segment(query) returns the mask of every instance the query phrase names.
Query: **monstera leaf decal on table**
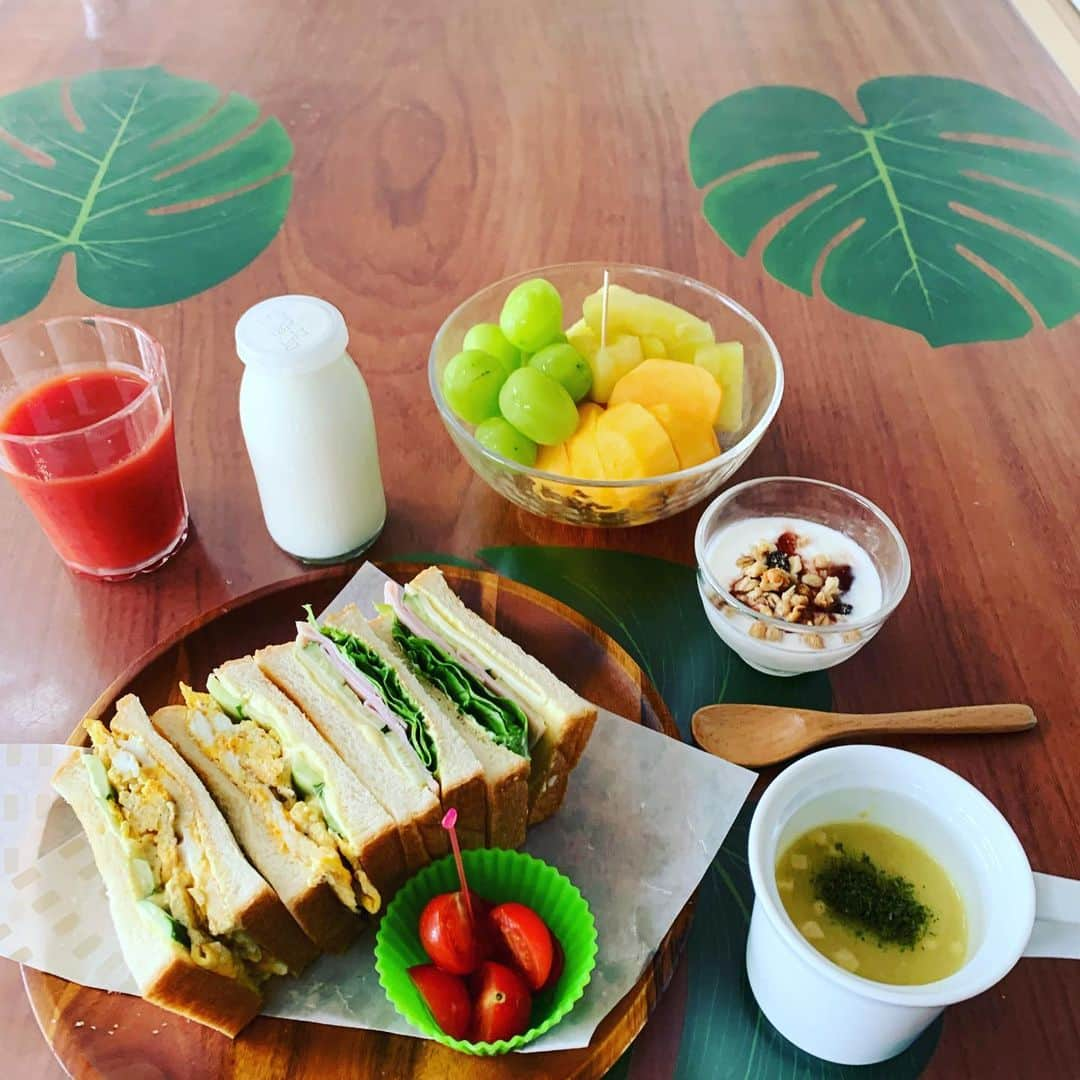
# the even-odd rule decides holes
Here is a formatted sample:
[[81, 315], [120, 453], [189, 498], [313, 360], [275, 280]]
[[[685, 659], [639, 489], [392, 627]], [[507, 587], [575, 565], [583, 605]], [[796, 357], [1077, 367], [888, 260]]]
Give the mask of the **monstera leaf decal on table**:
[[836, 99], [799, 87], [767, 86], [740, 91], [714, 104], [697, 122], [690, 137], [690, 168], [695, 185], [708, 188], [703, 211], [714, 230], [738, 255], [745, 255], [757, 235], [778, 217], [799, 207], [768, 242], [762, 256], [765, 268], [783, 283], [812, 296], [816, 267], [825, 251], [819, 289], [840, 307], [921, 333], [932, 345], [1016, 338], [1032, 327], [1029, 313], [996, 277], [1007, 279], [1050, 328], [1080, 311], [1080, 143], [1032, 108], [987, 88], [957, 79], [912, 76], [879, 78], [861, 85], [856, 96], [867, 121], [860, 124]]
[[65, 252], [74, 252], [79, 288], [103, 305], [142, 307], [177, 301], [216, 284], [241, 269], [270, 243], [285, 217], [291, 193], [292, 177], [282, 172], [292, 156], [292, 143], [279, 122], [271, 118], [257, 124], [260, 108], [245, 96], [223, 95], [212, 85], [175, 76], [159, 68], [106, 70], [81, 76], [68, 85], [53, 80], [0, 98], [0, 128], [10, 139], [0, 141], [0, 323], [34, 308], [47, 294]]

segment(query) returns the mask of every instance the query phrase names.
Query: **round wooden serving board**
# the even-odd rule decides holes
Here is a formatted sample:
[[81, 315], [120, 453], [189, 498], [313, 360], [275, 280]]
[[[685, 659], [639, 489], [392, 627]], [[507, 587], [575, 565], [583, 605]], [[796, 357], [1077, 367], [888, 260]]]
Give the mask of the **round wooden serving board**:
[[[673, 971], [690, 924], [692, 900], [679, 916], [639, 981], [602, 1023], [588, 1049], [468, 1059], [431, 1041], [362, 1030], [259, 1017], [235, 1040], [129, 996], [102, 992], [24, 968], [24, 982], [39, 1024], [62, 1066], [74, 1076], [126, 1080], [245, 1077], [253, 1080], [323, 1080], [347, 1077], [444, 1078], [464, 1071], [470, 1078], [543, 1077], [602, 1077], [640, 1031]], [[677, 730], [659, 695], [630, 656], [608, 636], [567, 607], [541, 593], [488, 572], [444, 567], [445, 576], [464, 601], [545, 663], [584, 696], [618, 714], [678, 738]], [[91, 717], [108, 717], [117, 698], [129, 692], [138, 694], [149, 711], [178, 699], [177, 684], [182, 680], [199, 687], [217, 664], [272, 642], [289, 640], [304, 602], [319, 611], [333, 599], [355, 568], [334, 568], [273, 584], [199, 618], [142, 658], [104, 691], [88, 712]], [[390, 563], [381, 569], [403, 582], [422, 567]], [[81, 727], [70, 738], [72, 743], [85, 743]]]

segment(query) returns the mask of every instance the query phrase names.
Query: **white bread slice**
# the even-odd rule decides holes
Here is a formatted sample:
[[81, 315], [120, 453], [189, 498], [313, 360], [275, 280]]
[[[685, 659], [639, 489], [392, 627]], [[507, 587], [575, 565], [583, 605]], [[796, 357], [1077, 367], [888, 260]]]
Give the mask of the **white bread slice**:
[[382, 721], [369, 711], [347, 686], [341, 688], [342, 699], [325, 692], [297, 655], [297, 643], [265, 647], [253, 654], [261, 669], [304, 713], [397, 824], [405, 856], [407, 871], [411, 874], [431, 861], [424, 836], [443, 834], [439, 801], [430, 788], [422, 786], [400, 769], [387, 743], [389, 737], [381, 733]]
[[[483, 768], [487, 804], [486, 845], [490, 847], [515, 848], [523, 845], [526, 835], [530, 764], [529, 760], [498, 744], [483, 727], [462, 711], [437, 687], [418, 675], [421, 682], [446, 714], [451, 717], [456, 729], [471, 749]], [[409, 662], [392, 637], [394, 619], [392, 615], [382, 615], [371, 624], [375, 632], [404, 666]]]
[[267, 953], [279, 959], [295, 974], [303, 970], [317, 955], [317, 951], [269, 885], [246, 860], [225, 819], [196, 774], [169, 742], [156, 732], [137, 696], [127, 695], [117, 703], [116, 713], [109, 726], [114, 734], [138, 740], [158, 768], [168, 774], [170, 790], [178, 792], [177, 801], [182, 812], [198, 835], [201, 849], [209, 869], [209, 877], [196, 882], [206, 897], [206, 904], [212, 919], [228, 926], [228, 933], [240, 928]]
[[[360, 866], [353, 862], [354, 875], [361, 890], [361, 902], [372, 914], [389, 900], [407, 877], [404, 854], [395, 822], [297, 707], [259, 668], [253, 657], [248, 656], [219, 665], [214, 674], [239, 690], [242, 696], [251, 696], [251, 707], [270, 708], [293, 746], [303, 748], [319, 765], [325, 778], [327, 791], [333, 793], [334, 809], [348, 842], [356, 853]], [[365, 894], [370, 895], [369, 882], [377, 892], [370, 907], [365, 900]]]
[[[354, 605], [349, 605], [340, 611], [326, 616], [320, 621], [351, 633], [380, 655], [394, 670], [407, 694], [422, 712], [426, 727], [435, 745], [438, 762], [437, 770], [443, 811], [454, 807], [458, 813], [457, 831], [461, 847], [480, 847], [485, 845], [487, 828], [486, 791], [482, 766], [460, 732], [454, 715], [445, 711], [411, 673], [396, 651], [387, 647]], [[429, 850], [433, 858], [445, 853], [448, 847], [444, 837], [442, 851]]]
[[107, 890], [110, 913], [126, 962], [145, 1000], [234, 1037], [261, 1009], [261, 996], [251, 987], [238, 980], [197, 965], [185, 947], [165, 934], [159, 925], [146, 917], [135, 894], [126, 850], [118, 831], [110, 822], [106, 805], [94, 792], [79, 752], [58, 770], [52, 781], [54, 789], [69, 803], [83, 827]]
[[559, 679], [545, 666], [467, 607], [450, 587], [438, 567], [428, 567], [405, 586], [406, 595], [411, 591], [417, 592], [455, 624], [463, 628], [478, 645], [468, 653], [469, 659], [482, 668], [489, 668], [492, 656], [496, 656], [522, 676], [531, 689], [529, 695], [507, 687], [501, 691], [521, 706], [530, 718], [540, 720], [545, 732], [531, 750], [532, 766], [529, 783], [529, 824], [536, 824], [550, 817], [562, 803], [569, 774], [584, 752], [596, 720], [596, 708]]
[[150, 720], [202, 779], [251, 862], [270, 883], [295, 920], [320, 950], [332, 952], [344, 951], [363, 931], [363, 921], [339, 900], [334, 888], [319, 867], [320, 849], [284, 815], [275, 820], [269, 815], [274, 798], [267, 790], [262, 799], [254, 799], [227, 774], [202, 748], [189, 727], [198, 712], [181, 704], [158, 709]]

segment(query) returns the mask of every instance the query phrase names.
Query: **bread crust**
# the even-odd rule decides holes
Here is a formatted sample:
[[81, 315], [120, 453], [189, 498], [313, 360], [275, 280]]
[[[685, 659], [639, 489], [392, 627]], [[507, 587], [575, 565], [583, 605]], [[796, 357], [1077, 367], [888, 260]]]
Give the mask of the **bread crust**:
[[258, 993], [238, 981], [197, 965], [189, 958], [182, 959], [178, 956], [162, 970], [160, 974], [142, 993], [147, 1001], [211, 1027], [234, 1038], [261, 1010], [262, 999]]
[[292, 974], [299, 974], [318, 956], [318, 949], [287, 909], [275, 892], [267, 884], [266, 891], [262, 892], [238, 914], [239, 925], [262, 949], [285, 964]]

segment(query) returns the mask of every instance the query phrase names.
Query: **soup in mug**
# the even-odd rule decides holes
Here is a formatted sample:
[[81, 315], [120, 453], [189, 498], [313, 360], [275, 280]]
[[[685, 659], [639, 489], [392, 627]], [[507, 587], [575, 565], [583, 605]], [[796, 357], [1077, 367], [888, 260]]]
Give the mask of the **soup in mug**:
[[776, 865], [776, 884], [786, 912], [805, 939], [825, 957], [854, 974], [883, 983], [899, 985], [921, 985], [943, 979], [961, 968], [967, 956], [967, 925], [963, 902], [947, 872], [920, 845], [896, 832], [867, 821], [847, 821], [815, 827], [796, 839], [780, 856]]

